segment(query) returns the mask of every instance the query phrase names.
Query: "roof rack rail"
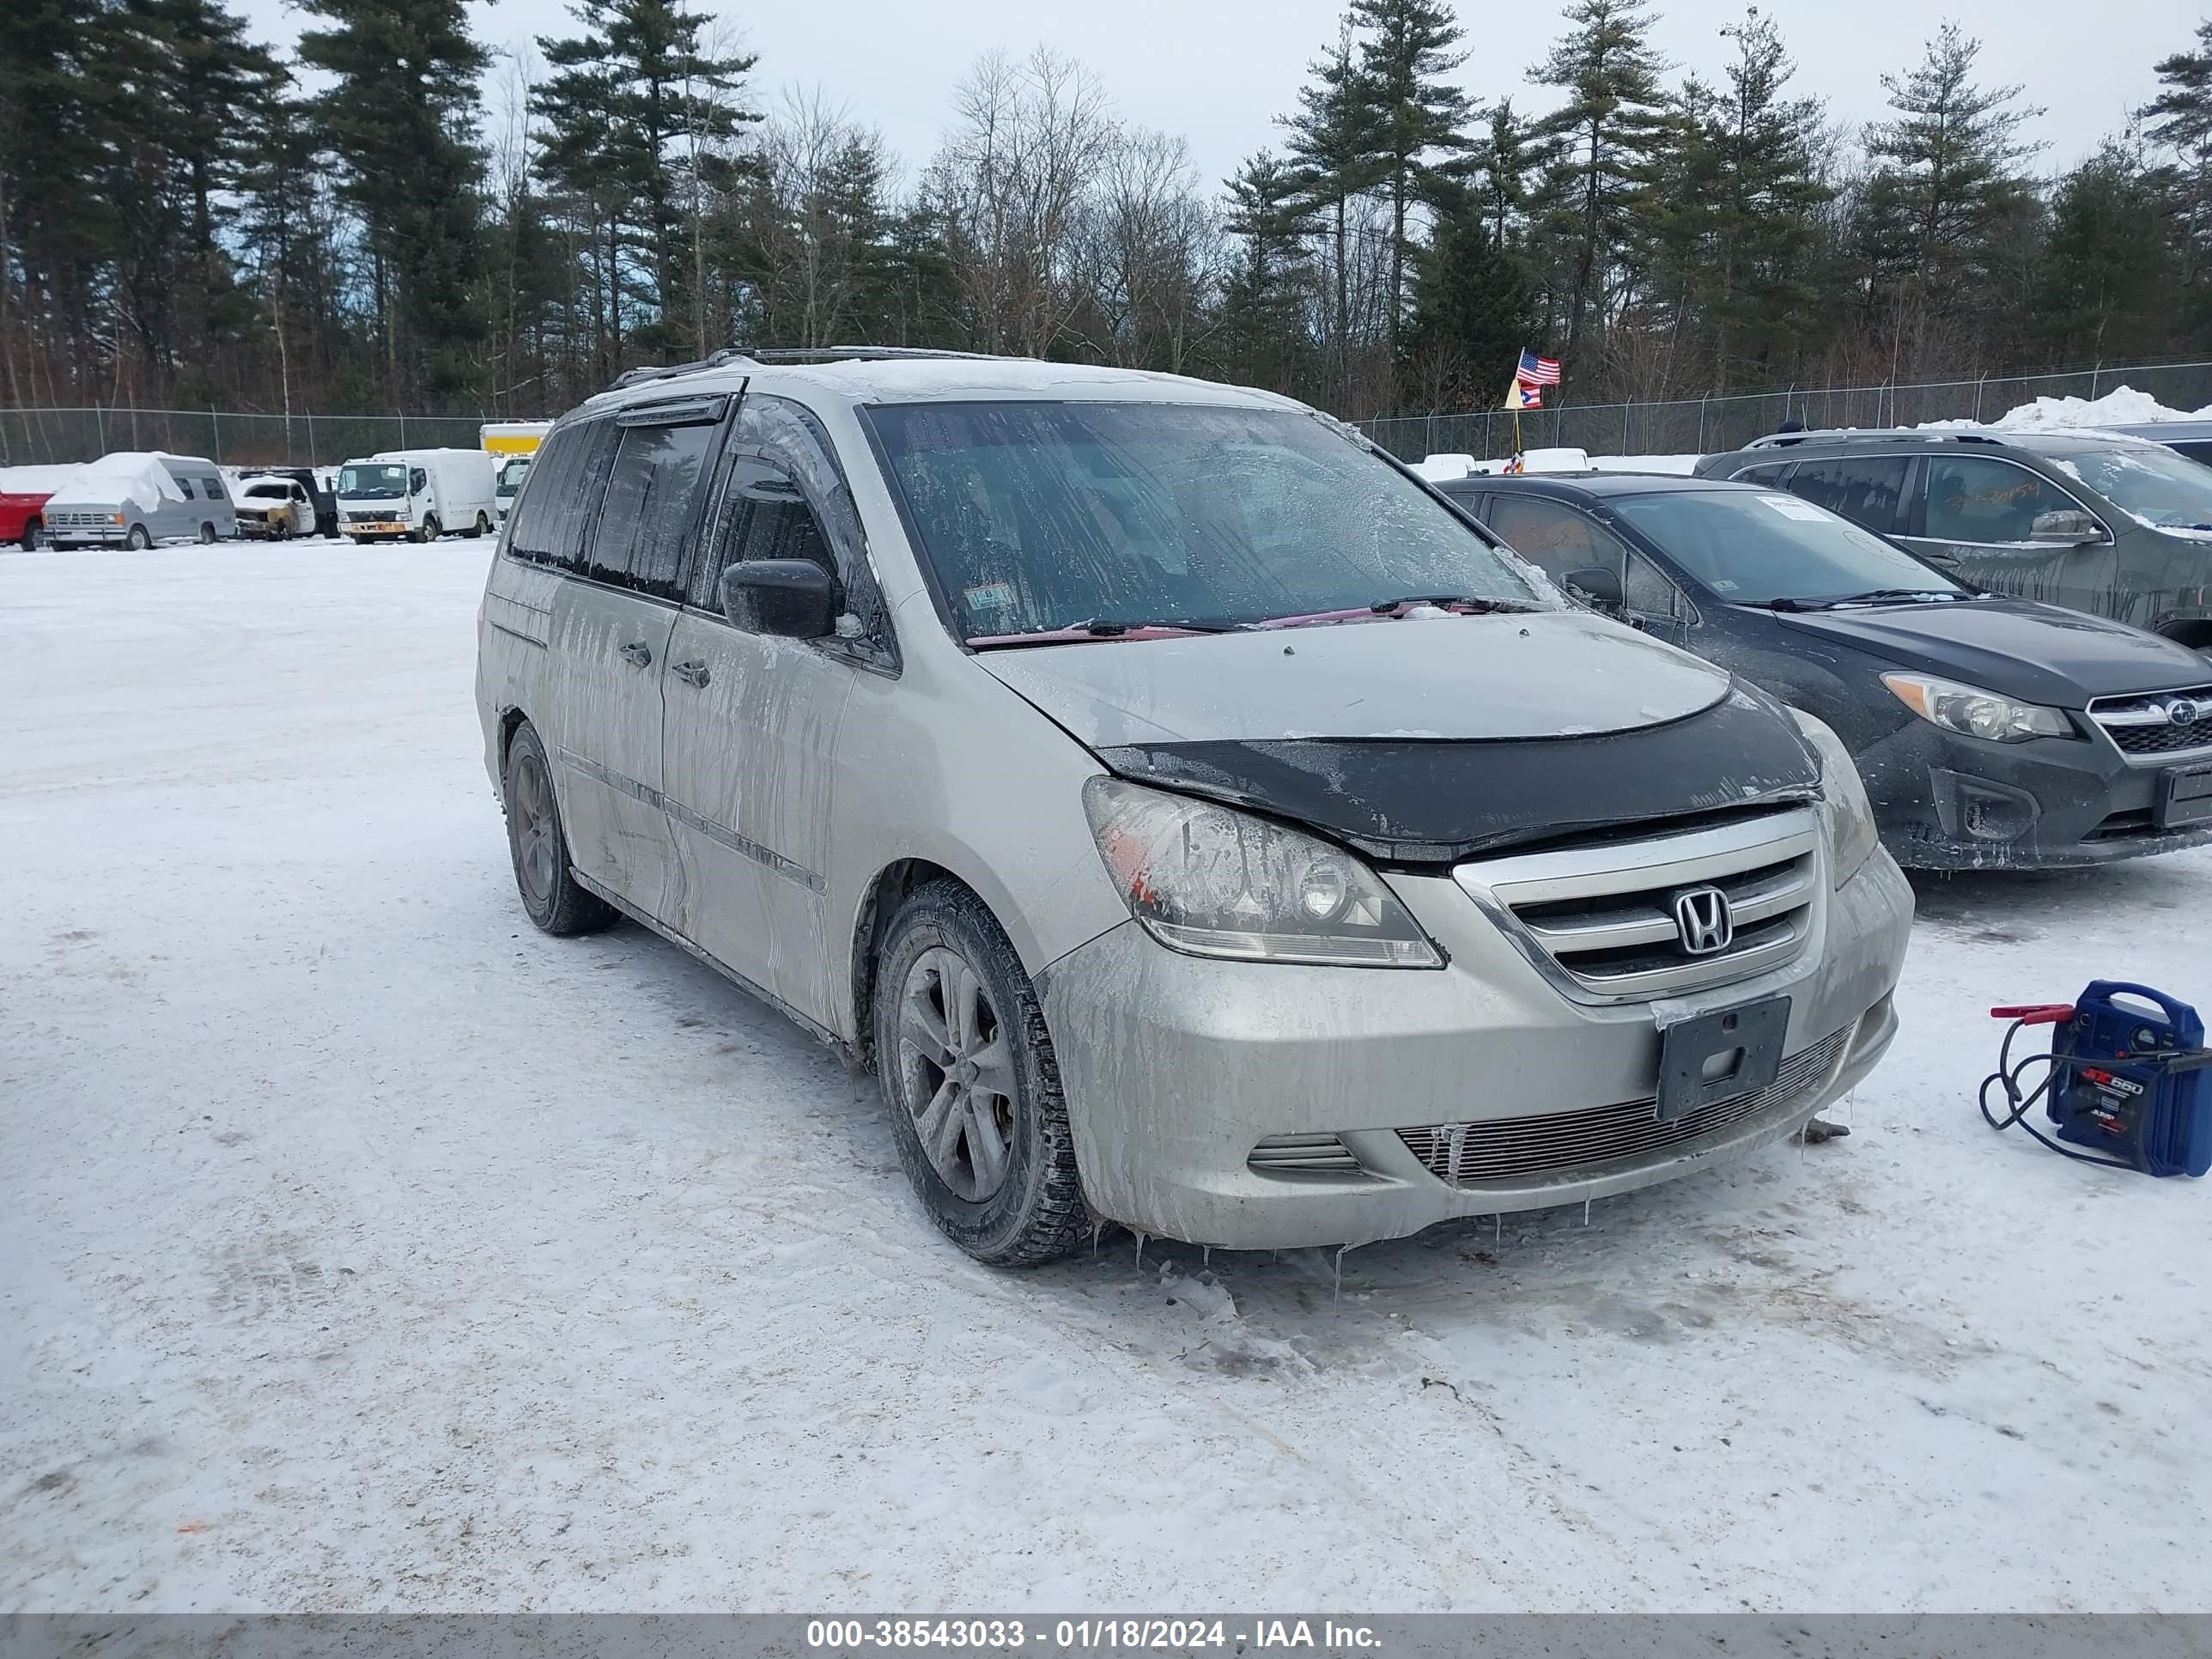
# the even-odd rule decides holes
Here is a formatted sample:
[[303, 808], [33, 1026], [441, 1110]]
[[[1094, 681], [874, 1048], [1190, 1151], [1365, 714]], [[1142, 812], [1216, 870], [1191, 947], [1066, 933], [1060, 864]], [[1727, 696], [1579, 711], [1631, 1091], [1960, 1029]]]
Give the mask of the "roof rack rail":
[[860, 344], [810, 348], [722, 349], [701, 360], [672, 365], [636, 367], [618, 375], [608, 389], [614, 390], [744, 362], [795, 365], [854, 361], [939, 360], [999, 361], [1031, 361], [998, 354], [926, 348]]
[[664, 379], [705, 371], [722, 367], [732, 362], [749, 360], [751, 355], [735, 348], [720, 349], [703, 359], [674, 365], [640, 367], [621, 373], [608, 389], [615, 390]]
[[998, 354], [940, 349], [860, 344], [809, 348], [784, 348], [756, 349], [745, 354], [763, 363], [803, 363], [814, 362], [926, 360], [1026, 361]]
[[1893, 442], [1902, 438], [1997, 445], [2008, 441], [2004, 434], [1989, 430], [1891, 427], [1867, 428], [1850, 428], [1803, 430], [1771, 434], [1753, 440], [1744, 448], [1762, 449], [1786, 447], [1807, 442]]

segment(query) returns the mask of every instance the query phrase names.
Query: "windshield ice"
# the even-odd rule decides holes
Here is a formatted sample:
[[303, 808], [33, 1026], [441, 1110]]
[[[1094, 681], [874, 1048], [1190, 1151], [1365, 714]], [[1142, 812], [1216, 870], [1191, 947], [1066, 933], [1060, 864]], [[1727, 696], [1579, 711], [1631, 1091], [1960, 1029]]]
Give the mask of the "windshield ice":
[[2212, 469], [2161, 447], [2148, 444], [2105, 451], [2076, 452], [2051, 458], [2057, 467], [2107, 499], [2139, 522], [2160, 528], [2212, 529]]
[[1502, 552], [1417, 483], [1303, 412], [1157, 404], [1018, 402], [880, 405], [870, 413], [922, 549], [967, 639], [1046, 631], [1094, 622], [1235, 624], [1368, 607], [1397, 598], [1454, 596], [1547, 608], [1556, 602], [1539, 577]]
[[1731, 489], [1709, 491], [1673, 491], [1614, 499], [1615, 510], [1682, 568], [1726, 602], [1762, 605], [1782, 599], [1830, 599], [1886, 589], [1962, 594], [1966, 589], [1887, 542], [1828, 510], [1792, 495]]
[[391, 464], [354, 464], [344, 466], [340, 472], [338, 493], [341, 497], [371, 498], [405, 495], [406, 469], [404, 465]]

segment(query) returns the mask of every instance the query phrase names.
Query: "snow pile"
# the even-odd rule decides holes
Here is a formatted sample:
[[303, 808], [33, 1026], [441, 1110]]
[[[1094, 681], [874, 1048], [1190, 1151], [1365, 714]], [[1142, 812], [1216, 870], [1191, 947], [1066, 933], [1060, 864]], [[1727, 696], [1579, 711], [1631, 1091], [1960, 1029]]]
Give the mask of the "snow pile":
[[104, 506], [128, 503], [143, 511], [153, 511], [163, 499], [181, 501], [185, 498], [157, 453], [116, 452], [72, 470], [52, 494], [52, 503], [57, 507], [80, 504]]
[[25, 465], [0, 467], [0, 494], [21, 495], [50, 494], [80, 469], [75, 465]]
[[2212, 420], [2212, 404], [2192, 411], [2169, 409], [2148, 394], [2124, 386], [2093, 400], [2075, 397], [2042, 397], [2013, 409], [1992, 422], [1980, 422], [1960, 419], [1923, 422], [1925, 428], [1949, 429], [1987, 426], [2003, 430], [2042, 431], [2141, 425], [2196, 420]]

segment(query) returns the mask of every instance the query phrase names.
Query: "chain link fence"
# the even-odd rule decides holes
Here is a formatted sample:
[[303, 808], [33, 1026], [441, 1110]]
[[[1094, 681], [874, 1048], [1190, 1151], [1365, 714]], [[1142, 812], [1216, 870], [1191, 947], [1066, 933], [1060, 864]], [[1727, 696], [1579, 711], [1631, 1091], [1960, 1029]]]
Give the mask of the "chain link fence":
[[112, 452], [160, 450], [210, 459], [220, 465], [329, 465], [382, 451], [409, 447], [478, 447], [481, 425], [491, 417], [474, 415], [439, 416], [238, 413], [225, 411], [95, 407], [0, 409], [0, 465], [65, 464], [86, 461]]
[[[1595, 456], [1712, 454], [1739, 447], [1794, 419], [1809, 428], [1905, 426], [1940, 420], [1996, 420], [2010, 409], [2040, 397], [2096, 398], [2126, 385], [2173, 409], [2193, 410], [2212, 403], [2212, 362], [2098, 368], [2075, 372], [1869, 386], [1804, 388], [1692, 399], [1567, 405], [1519, 416], [1522, 447], [1579, 447]], [[1358, 424], [1370, 437], [1403, 459], [1417, 461], [1431, 453], [1467, 453], [1480, 459], [1499, 459], [1515, 453], [1515, 415], [1502, 410], [1371, 419]]]

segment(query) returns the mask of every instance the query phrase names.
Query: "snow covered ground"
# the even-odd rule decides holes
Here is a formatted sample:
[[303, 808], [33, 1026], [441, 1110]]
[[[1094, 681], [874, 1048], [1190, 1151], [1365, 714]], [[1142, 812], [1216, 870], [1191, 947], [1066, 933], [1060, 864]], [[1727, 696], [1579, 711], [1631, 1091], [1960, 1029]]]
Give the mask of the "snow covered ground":
[[1326, 1255], [1231, 1257], [1109, 1240], [1099, 1257], [1014, 1277], [976, 1267], [937, 1238], [907, 1193], [872, 1089], [783, 1021], [637, 928], [563, 943], [532, 932], [516, 903], [471, 707], [472, 618], [487, 548], [455, 541], [428, 548], [225, 547], [0, 557], [0, 1609], [1199, 1608], [2205, 1609], [2208, 1433], [2207, 1190], [2084, 1170], [1980, 1124], [1971, 1096], [1995, 1048], [1990, 1001], [2068, 996], [2094, 974], [2139, 978], [2212, 1004], [2212, 854], [2049, 878], [1965, 878], [1925, 886], [1898, 1049], [1846, 1114], [1856, 1133], [1580, 1211], [1479, 1224], [1348, 1255], [1340, 1297]]

